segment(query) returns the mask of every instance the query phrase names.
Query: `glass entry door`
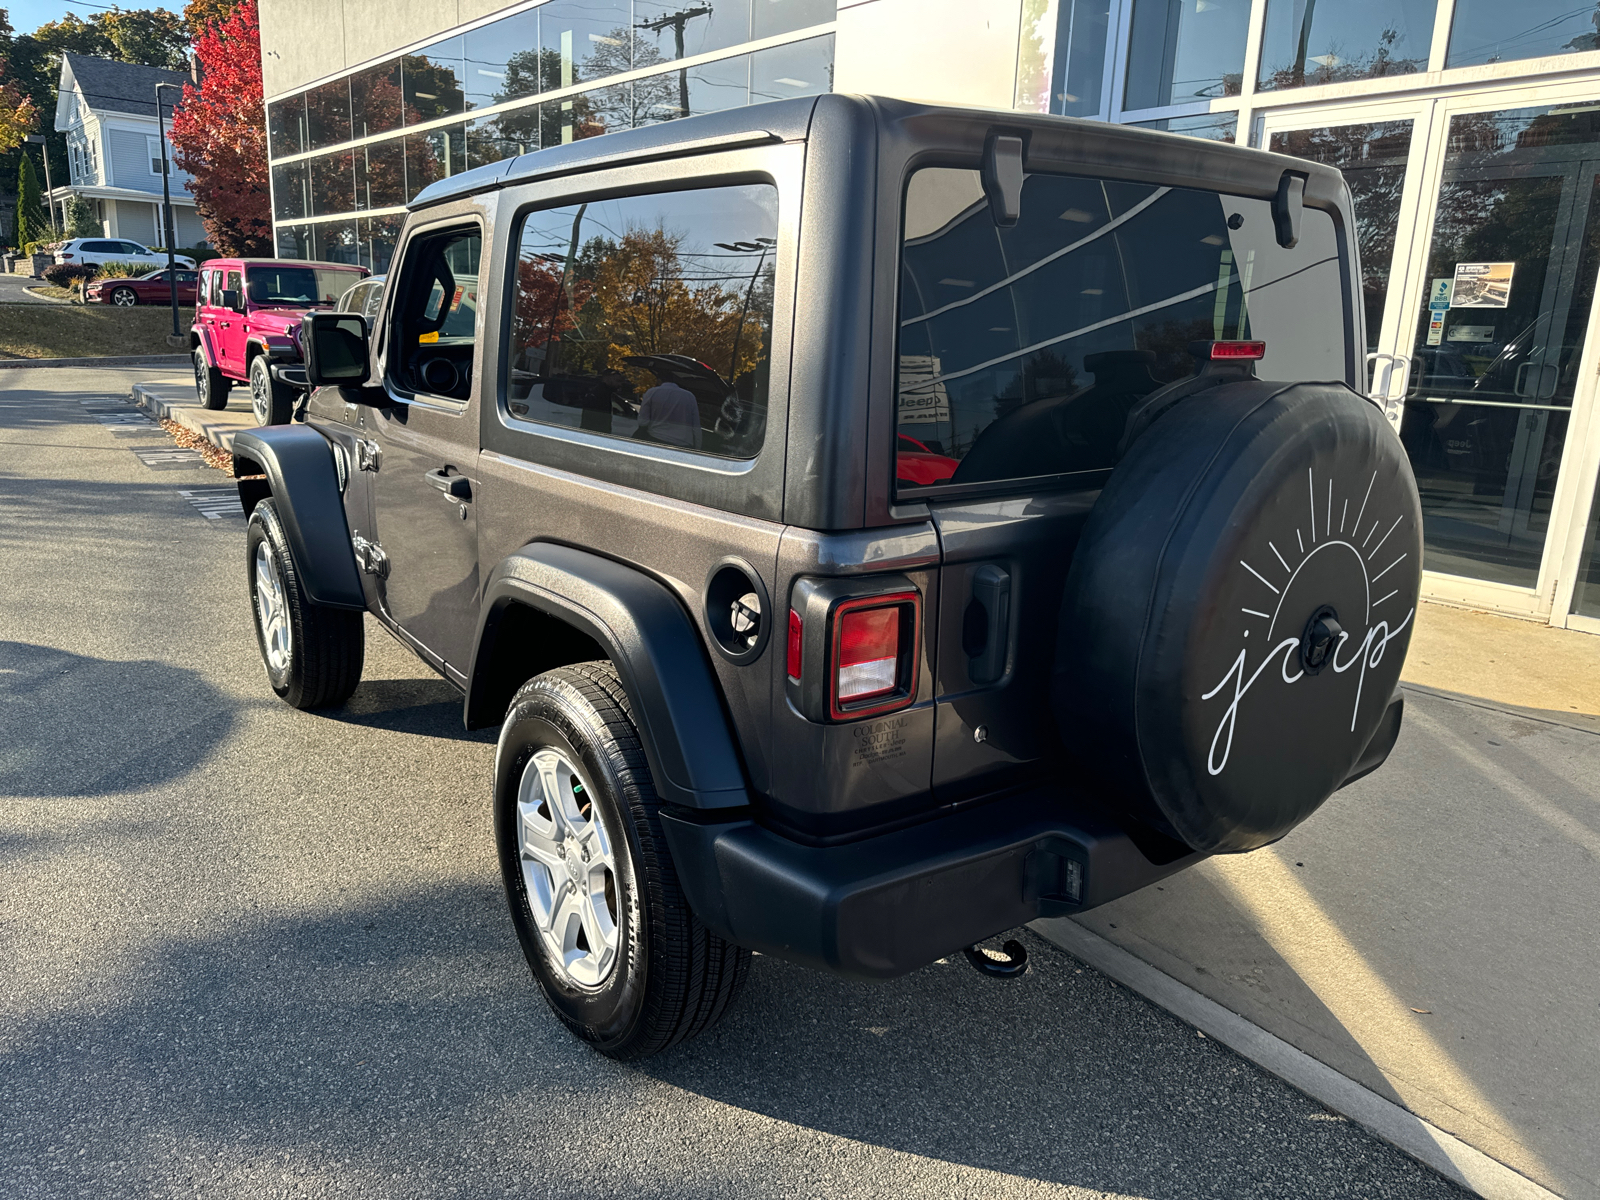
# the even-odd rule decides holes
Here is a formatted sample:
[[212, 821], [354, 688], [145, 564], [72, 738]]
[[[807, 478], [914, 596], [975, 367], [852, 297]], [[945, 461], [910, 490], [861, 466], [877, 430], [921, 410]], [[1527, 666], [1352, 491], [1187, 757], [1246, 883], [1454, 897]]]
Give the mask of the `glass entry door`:
[[1583, 520], [1594, 481], [1591, 457], [1567, 443], [1575, 418], [1593, 403], [1594, 369], [1584, 367], [1600, 252], [1600, 101], [1534, 104], [1529, 92], [1397, 102], [1315, 113], [1271, 114], [1263, 119], [1258, 145], [1338, 166], [1350, 183], [1361, 245], [1371, 389], [1388, 407], [1417, 474], [1425, 514], [1425, 593], [1530, 615], [1548, 615], [1569, 524]]
[[1593, 390], [1580, 372], [1600, 258], [1596, 174], [1600, 167], [1600, 104], [1442, 113], [1442, 141], [1432, 175], [1435, 200], [1420, 288], [1411, 299], [1411, 373], [1401, 433], [1422, 490], [1427, 569], [1538, 593], [1571, 420], [1580, 390]]

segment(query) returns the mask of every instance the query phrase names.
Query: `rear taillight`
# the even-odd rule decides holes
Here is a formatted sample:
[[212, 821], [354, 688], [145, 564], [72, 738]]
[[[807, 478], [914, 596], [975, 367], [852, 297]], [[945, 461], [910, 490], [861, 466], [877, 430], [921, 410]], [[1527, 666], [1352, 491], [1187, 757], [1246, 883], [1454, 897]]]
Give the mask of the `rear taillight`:
[[64, 260], [68, 260], [73, 259], [74, 255], [70, 253], [62, 253], [61, 256]]
[[841, 602], [834, 608], [828, 669], [828, 708], [833, 719], [847, 719], [880, 713], [912, 703], [915, 691], [916, 655], [920, 609], [919, 596], [912, 591], [855, 598]]

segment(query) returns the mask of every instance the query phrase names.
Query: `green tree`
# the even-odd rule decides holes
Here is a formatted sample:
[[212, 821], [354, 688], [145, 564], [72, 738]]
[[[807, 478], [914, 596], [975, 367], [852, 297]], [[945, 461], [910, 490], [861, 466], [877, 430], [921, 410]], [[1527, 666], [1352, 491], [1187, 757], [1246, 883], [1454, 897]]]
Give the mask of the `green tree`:
[[81, 195], [74, 194], [66, 201], [66, 237], [74, 238], [98, 237], [103, 235], [102, 224], [96, 215], [93, 203]]
[[19, 250], [29, 242], [43, 240], [51, 236], [50, 222], [43, 206], [40, 185], [30, 155], [23, 153], [19, 170], [17, 196], [16, 244]]

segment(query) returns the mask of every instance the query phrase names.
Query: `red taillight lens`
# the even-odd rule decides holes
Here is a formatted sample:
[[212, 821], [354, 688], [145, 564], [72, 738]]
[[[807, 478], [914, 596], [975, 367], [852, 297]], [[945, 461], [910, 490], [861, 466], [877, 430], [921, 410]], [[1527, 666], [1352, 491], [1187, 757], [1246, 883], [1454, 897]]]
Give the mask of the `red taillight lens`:
[[73, 259], [74, 255], [70, 253], [62, 253], [61, 257], [66, 260]]
[[916, 643], [919, 636], [920, 606], [916, 592], [904, 592], [846, 600], [836, 607], [832, 616], [831, 647], [827, 669], [830, 714], [836, 719], [849, 719], [878, 713], [912, 704], [916, 687]]
[[786, 664], [786, 672], [790, 679], [798, 681], [801, 677], [802, 663], [802, 646], [803, 622], [798, 613], [791, 608], [788, 621]]
[[1265, 341], [1212, 341], [1210, 345], [1210, 360], [1258, 360], [1264, 357], [1266, 346]]
[[899, 662], [900, 609], [896, 606], [842, 612], [839, 616], [838, 653], [836, 664], [836, 697], [841, 704], [888, 693], [896, 688]]

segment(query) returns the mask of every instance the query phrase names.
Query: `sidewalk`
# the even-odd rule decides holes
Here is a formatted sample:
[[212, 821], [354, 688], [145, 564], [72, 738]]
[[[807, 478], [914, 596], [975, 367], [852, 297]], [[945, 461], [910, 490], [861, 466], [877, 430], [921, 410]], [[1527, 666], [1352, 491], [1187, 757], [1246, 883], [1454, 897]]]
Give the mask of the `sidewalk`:
[[[1085, 928], [1362, 1085], [1570, 1200], [1600, 1200], [1600, 938], [1600, 637], [1424, 603], [1408, 661], [1406, 726], [1386, 767], [1334, 796], [1313, 818], [1270, 849], [1220, 858], [1077, 919]], [[1050, 938], [1053, 921], [1037, 925]]]

